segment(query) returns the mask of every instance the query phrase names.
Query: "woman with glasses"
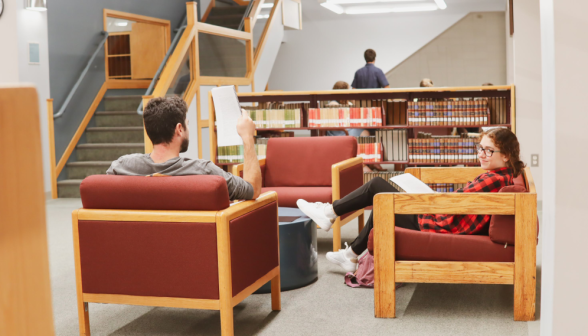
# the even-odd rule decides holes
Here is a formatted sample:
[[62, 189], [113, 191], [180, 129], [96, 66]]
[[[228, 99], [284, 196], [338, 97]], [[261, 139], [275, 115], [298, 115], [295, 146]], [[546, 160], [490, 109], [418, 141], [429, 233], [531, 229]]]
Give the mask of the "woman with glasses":
[[[463, 188], [454, 192], [498, 192], [503, 186], [513, 185], [513, 178], [521, 174], [525, 165], [519, 158], [520, 148], [516, 135], [506, 128], [495, 128], [482, 133], [477, 147], [478, 157], [482, 168], [488, 171], [477, 177]], [[332, 204], [326, 203], [309, 203], [301, 199], [297, 201], [298, 207], [324, 230], [329, 231], [332, 224], [339, 215], [358, 210], [373, 205], [373, 199], [376, 194], [384, 192], [399, 192], [383, 178], [375, 178], [364, 185]], [[408, 229], [446, 234], [483, 234], [487, 232], [490, 215], [442, 215], [436, 214], [414, 215], [407, 215], [397, 214], [395, 218], [396, 226]], [[369, 234], [373, 226], [373, 212], [363, 229], [355, 240], [348, 247], [337, 252], [328, 252], [326, 256], [329, 261], [339, 265], [347, 272], [354, 272], [357, 266], [357, 258], [367, 247]]]

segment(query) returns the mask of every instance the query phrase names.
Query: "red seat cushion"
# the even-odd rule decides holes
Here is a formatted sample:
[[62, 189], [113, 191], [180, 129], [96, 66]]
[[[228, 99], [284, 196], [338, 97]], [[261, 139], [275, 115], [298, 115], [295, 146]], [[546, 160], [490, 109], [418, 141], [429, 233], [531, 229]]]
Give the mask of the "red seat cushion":
[[321, 202], [325, 203], [327, 202], [332, 203], [332, 187], [266, 187], [262, 188], [262, 192], [272, 191], [276, 191], [278, 195], [278, 205], [281, 207], [297, 207], [296, 202], [299, 199], [303, 199], [309, 202]]
[[[449, 261], [510, 262], [514, 262], [514, 247], [511, 245], [505, 248], [504, 245], [493, 243], [488, 236], [472, 235], [458, 235], [424, 232], [395, 227], [396, 260], [423, 261]], [[373, 255], [373, 229], [370, 233], [368, 244], [368, 249]]]
[[336, 137], [310, 137], [288, 138], [272, 138], [268, 140], [266, 159], [266, 169], [264, 179], [264, 187], [283, 187], [287, 186], [304, 187], [319, 186], [330, 187], [332, 183], [331, 166], [336, 163], [355, 157], [357, 153], [357, 142], [354, 137], [346, 136]]

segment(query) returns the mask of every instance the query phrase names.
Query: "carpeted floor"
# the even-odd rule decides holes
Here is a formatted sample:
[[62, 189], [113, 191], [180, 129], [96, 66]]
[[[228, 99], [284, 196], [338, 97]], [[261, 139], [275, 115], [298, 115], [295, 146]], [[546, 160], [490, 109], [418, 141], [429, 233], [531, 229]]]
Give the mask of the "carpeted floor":
[[[252, 295], [234, 308], [235, 325], [235, 335], [466, 335], [539, 335], [539, 322], [513, 322], [513, 287], [504, 285], [469, 285], [409, 284], [397, 290], [397, 319], [374, 319], [373, 290], [347, 288], [343, 282], [343, 271], [326, 261], [325, 254], [332, 247], [331, 233], [319, 232], [318, 236], [319, 258], [319, 280], [307, 287], [282, 293], [282, 311], [272, 313], [269, 294]], [[145, 335], [220, 335], [220, 317], [218, 312], [199, 310], [96, 304], [90, 304], [90, 320], [92, 336], [111, 335], [116, 336]], [[56, 335], [79, 335], [76, 296], [71, 220], [71, 211], [82, 206], [78, 199], [47, 200], [48, 232], [54, 315]], [[352, 222], [344, 227], [342, 235], [344, 240], [351, 242], [357, 233], [357, 222]], [[540, 279], [540, 254], [538, 253], [538, 279]], [[537, 302], [539, 318], [539, 296]]]

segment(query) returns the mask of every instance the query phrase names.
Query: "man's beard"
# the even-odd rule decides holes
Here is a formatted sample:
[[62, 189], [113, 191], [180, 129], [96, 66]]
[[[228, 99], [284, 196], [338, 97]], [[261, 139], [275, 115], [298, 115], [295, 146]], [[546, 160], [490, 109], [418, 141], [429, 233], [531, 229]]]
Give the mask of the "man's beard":
[[181, 147], [180, 149], [180, 153], [185, 153], [188, 149], [189, 144], [189, 140], [188, 138], [184, 138], [182, 141]]

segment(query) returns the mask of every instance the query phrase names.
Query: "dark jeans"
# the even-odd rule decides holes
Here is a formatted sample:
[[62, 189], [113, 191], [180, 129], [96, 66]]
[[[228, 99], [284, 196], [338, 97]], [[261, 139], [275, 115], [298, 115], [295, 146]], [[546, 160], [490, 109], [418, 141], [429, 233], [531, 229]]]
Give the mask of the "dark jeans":
[[[334, 212], [338, 215], [358, 210], [373, 205], [373, 199], [376, 194], [384, 192], [399, 192], [383, 178], [377, 177], [362, 186], [341, 199], [334, 202], [333, 205]], [[363, 229], [355, 240], [351, 244], [352, 250], [358, 255], [367, 249], [369, 234], [373, 227], [373, 211]], [[417, 215], [411, 215], [397, 214], [395, 217], [395, 226], [413, 230], [420, 230], [418, 223], [418, 219]]]

